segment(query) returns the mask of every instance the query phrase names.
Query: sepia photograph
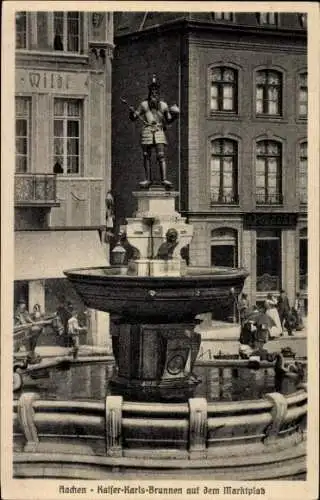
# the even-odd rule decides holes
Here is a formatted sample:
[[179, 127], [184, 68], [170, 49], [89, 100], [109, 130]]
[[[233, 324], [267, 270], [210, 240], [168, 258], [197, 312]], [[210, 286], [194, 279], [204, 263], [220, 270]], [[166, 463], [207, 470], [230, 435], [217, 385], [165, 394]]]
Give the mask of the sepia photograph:
[[2, 430], [2, 486], [4, 499], [80, 498], [222, 498], [317, 499], [318, 449], [319, 271], [319, 80], [319, 7], [313, 3], [177, 2], [20, 2], [5, 2], [2, 57], [4, 62], [2, 134], [2, 268], [1, 300]]

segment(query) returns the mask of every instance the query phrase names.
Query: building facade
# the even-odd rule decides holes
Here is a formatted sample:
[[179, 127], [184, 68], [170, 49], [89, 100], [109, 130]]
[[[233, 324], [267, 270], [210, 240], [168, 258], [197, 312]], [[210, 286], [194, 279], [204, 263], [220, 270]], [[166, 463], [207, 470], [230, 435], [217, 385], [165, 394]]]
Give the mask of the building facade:
[[[37, 302], [46, 313], [52, 313], [64, 297], [83, 311], [84, 306], [64, 277], [63, 271], [70, 268], [106, 265], [108, 261], [108, 250], [105, 237], [106, 221], [106, 194], [111, 188], [111, 81], [113, 46], [113, 14], [106, 12], [47, 12], [16, 12], [16, 42], [15, 99], [16, 107], [15, 214], [15, 304], [22, 298], [27, 301], [30, 310]], [[97, 343], [105, 343], [107, 323], [106, 315], [92, 311], [90, 317], [91, 333]]]
[[244, 287], [251, 303], [262, 303], [270, 291], [276, 295], [284, 288], [292, 304], [297, 291], [307, 299], [307, 46], [306, 15], [295, 13], [115, 13], [115, 45], [113, 100], [113, 115], [118, 117], [113, 127], [113, 188], [119, 197], [120, 185], [130, 184], [116, 202], [116, 217], [122, 222], [135, 209], [129, 192], [135, 188], [143, 173], [137, 126], [128, 122], [127, 113], [120, 101], [120, 95], [125, 95], [132, 104], [146, 95], [148, 80], [153, 72], [158, 75], [161, 85], [161, 95], [171, 104], [177, 102], [181, 111], [179, 122], [168, 130], [169, 178], [180, 191], [179, 209], [194, 227], [194, 235], [189, 251], [190, 265], [217, 266], [221, 265], [245, 267], [250, 272]]

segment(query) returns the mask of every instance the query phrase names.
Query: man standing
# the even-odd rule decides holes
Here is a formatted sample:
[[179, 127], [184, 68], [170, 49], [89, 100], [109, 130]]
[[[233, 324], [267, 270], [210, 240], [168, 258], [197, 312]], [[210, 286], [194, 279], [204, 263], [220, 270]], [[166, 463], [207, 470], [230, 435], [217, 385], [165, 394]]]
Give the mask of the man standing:
[[286, 328], [289, 336], [292, 336], [292, 326], [290, 318], [290, 306], [288, 298], [286, 292], [282, 289], [280, 292], [280, 297], [279, 297], [277, 306], [282, 328]]
[[240, 320], [241, 325], [243, 325], [246, 319], [249, 309], [249, 302], [248, 297], [246, 293], [242, 293], [238, 301], [237, 307], [239, 312]]
[[26, 302], [23, 298], [18, 302], [18, 306], [15, 313], [14, 320], [14, 324], [17, 325], [21, 325], [28, 324], [28, 323], [32, 324], [32, 320], [30, 315], [27, 309]]
[[160, 87], [154, 74], [152, 80], [149, 86], [149, 91], [148, 98], [140, 103], [137, 109], [130, 107], [130, 120], [134, 121], [139, 118], [143, 122], [143, 126], [141, 136], [141, 143], [143, 154], [145, 176], [145, 180], [139, 184], [142, 188], [148, 188], [152, 184], [151, 165], [151, 158], [152, 150], [155, 149], [160, 170], [161, 182], [167, 190], [173, 186], [167, 179], [165, 152], [165, 146], [167, 143], [165, 135], [165, 130], [166, 124], [172, 123], [178, 116], [180, 111], [177, 105], [173, 105], [169, 110], [167, 103], [160, 99]]
[[301, 330], [303, 329], [304, 325], [303, 326], [304, 306], [304, 301], [299, 292], [297, 292], [294, 304], [293, 313], [295, 317], [296, 326], [296, 330], [300, 331]]
[[63, 326], [62, 338], [64, 347], [70, 347], [70, 339], [68, 333], [68, 321], [71, 317], [72, 316], [71, 309], [72, 311], [72, 306], [70, 303], [66, 305], [66, 300], [64, 296], [63, 296], [57, 309], [57, 314], [59, 317]]

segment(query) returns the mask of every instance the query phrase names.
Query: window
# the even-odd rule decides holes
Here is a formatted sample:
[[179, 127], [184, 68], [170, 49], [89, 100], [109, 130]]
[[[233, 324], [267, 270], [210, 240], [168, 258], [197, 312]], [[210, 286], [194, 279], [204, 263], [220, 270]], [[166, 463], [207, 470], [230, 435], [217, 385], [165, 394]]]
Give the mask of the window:
[[232, 21], [234, 20], [234, 16], [232, 12], [213, 12], [212, 15], [213, 20], [218, 21], [220, 20], [225, 21]]
[[277, 231], [267, 230], [259, 230], [257, 233], [256, 247], [257, 283], [257, 291], [266, 292], [279, 290], [281, 285], [281, 233]]
[[54, 99], [54, 173], [76, 174], [80, 174], [80, 157], [82, 121], [82, 102], [79, 100]]
[[308, 158], [307, 146], [307, 142], [300, 143], [299, 164], [299, 195], [300, 203], [307, 204], [308, 179], [308, 170], [307, 166]]
[[278, 204], [282, 203], [282, 180], [281, 167], [282, 149], [281, 144], [275, 141], [264, 141], [266, 140], [257, 142], [256, 149], [257, 153], [256, 160], [256, 200], [257, 204]]
[[277, 13], [269, 12], [262, 12], [258, 14], [258, 21], [260, 25], [277, 25], [278, 20], [278, 16]]
[[53, 20], [54, 24], [54, 50], [57, 50], [69, 52], [80, 52], [80, 12], [54, 12], [54, 16]]
[[40, 11], [36, 13], [37, 33], [37, 48], [39, 49], [48, 50], [51, 48], [49, 44], [49, 31], [48, 16], [48, 12], [47, 12]]
[[233, 113], [237, 112], [237, 71], [226, 67], [217, 67], [210, 70], [210, 112], [226, 112]]
[[24, 49], [28, 48], [27, 45], [27, 13], [25, 12], [16, 12], [15, 18], [16, 26], [16, 49]]
[[230, 229], [218, 229], [211, 232], [211, 266], [218, 266], [237, 267], [238, 263], [237, 235], [237, 231]]
[[308, 85], [307, 81], [308, 79], [308, 75], [306, 71], [305, 73], [303, 73], [299, 74], [299, 79], [298, 100], [298, 111], [299, 117], [304, 118], [306, 118], [308, 113]]
[[16, 173], [23, 173], [28, 172], [29, 168], [30, 160], [30, 141], [31, 135], [30, 131], [31, 125], [31, 102], [30, 98], [22, 97], [16, 97], [15, 101], [16, 109], [16, 161], [15, 163]]
[[299, 239], [299, 285], [301, 291], [307, 291], [308, 275], [308, 238], [307, 229], [305, 228], [300, 230]]
[[281, 115], [282, 111], [282, 77], [280, 73], [276, 71], [266, 70], [257, 71], [256, 76], [256, 113], [261, 114], [277, 116]]
[[213, 204], [218, 204], [222, 203], [227, 204], [238, 203], [238, 189], [237, 166], [238, 147], [235, 141], [227, 139], [217, 139], [212, 141], [211, 142], [211, 182], [210, 186], [211, 202]]

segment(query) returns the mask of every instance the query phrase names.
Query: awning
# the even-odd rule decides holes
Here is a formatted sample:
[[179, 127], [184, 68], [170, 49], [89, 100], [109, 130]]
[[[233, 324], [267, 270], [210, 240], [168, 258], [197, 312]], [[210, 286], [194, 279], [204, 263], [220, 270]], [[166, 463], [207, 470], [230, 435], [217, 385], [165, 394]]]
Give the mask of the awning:
[[76, 231], [27, 231], [15, 232], [15, 280], [30, 280], [56, 278], [61, 278], [65, 276], [62, 271], [79, 267], [107, 266], [107, 257], [100, 241], [98, 231], [95, 230], [87, 231], [82, 230]]

